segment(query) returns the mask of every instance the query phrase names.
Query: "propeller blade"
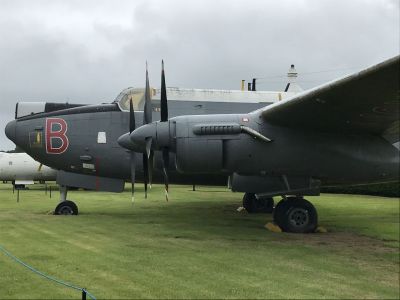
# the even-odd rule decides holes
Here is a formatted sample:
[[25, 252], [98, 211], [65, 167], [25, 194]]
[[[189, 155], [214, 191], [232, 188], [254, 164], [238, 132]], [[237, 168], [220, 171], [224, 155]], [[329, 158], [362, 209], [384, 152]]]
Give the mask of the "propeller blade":
[[152, 177], [153, 173], [154, 159], [154, 152], [152, 149], [148, 158], [148, 179], [150, 190], [152, 187]]
[[[143, 153], [143, 170], [144, 176], [145, 196], [146, 200], [147, 198], [147, 193], [149, 178], [150, 180], [153, 178], [150, 178], [152, 174], [152, 167], [150, 163], [149, 165], [149, 160], [151, 153], [151, 146], [152, 140], [151, 138], [146, 141], [146, 153]], [[143, 124], [148, 124], [152, 122], [152, 111], [150, 91], [149, 81], [148, 74], [148, 69], [147, 60], [146, 62], [146, 79], [145, 96], [144, 115], [143, 120]]]
[[162, 59], [162, 64], [161, 83], [161, 93], [160, 102], [161, 118], [161, 122], [165, 122], [168, 121], [168, 111], [167, 96], [165, 79], [164, 62]]
[[150, 137], [151, 138], [146, 138], [146, 150], [147, 158], [150, 158], [151, 150], [151, 144], [153, 141], [154, 140]]
[[144, 113], [143, 124], [148, 124], [152, 122], [152, 113], [151, 100], [149, 82], [148, 74], [147, 61], [146, 64], [146, 81], [145, 94], [145, 98]]
[[152, 140], [152, 138], [147, 138], [146, 141], [146, 154], [143, 155], [147, 155], [146, 160], [147, 164], [146, 169], [147, 167], [147, 173], [148, 177], [147, 178], [151, 189], [152, 182], [152, 178], [154, 159], [154, 152], [151, 148]]
[[132, 190], [131, 192], [131, 196], [132, 206], [134, 202], [134, 190], [135, 178], [136, 160], [136, 153], [133, 151], [131, 151], [130, 154], [130, 160], [131, 178], [131, 186]]
[[[160, 99], [161, 115], [161, 122], [167, 122], [168, 120], [168, 105], [165, 78], [164, 62], [162, 59], [161, 85], [161, 95]], [[168, 172], [167, 172], [169, 165], [169, 152], [168, 148], [164, 147], [162, 150], [163, 168], [164, 179], [165, 185], [165, 191], [166, 201], [170, 200], [169, 199], [169, 183]]]
[[147, 163], [147, 177], [148, 181], [147, 181], [149, 184], [151, 189], [152, 182], [152, 178], [154, 159], [154, 152], [151, 148], [152, 142], [152, 138], [147, 138], [146, 141], [146, 154], [143, 155], [147, 155], [146, 159]]
[[167, 171], [169, 166], [169, 152], [167, 148], [163, 148], [162, 150], [163, 166], [163, 170], [165, 186], [165, 191], [166, 201], [170, 200], [169, 199], [169, 193], [168, 195], [169, 189], [169, 180]]
[[146, 138], [146, 150], [147, 158], [150, 158], [151, 152], [152, 138], [150, 137], [148, 138]]
[[[131, 181], [131, 196], [132, 206], [134, 202], [134, 189], [135, 179], [136, 159], [136, 154], [134, 151], [130, 151], [130, 161]], [[132, 97], [130, 100], [130, 109], [129, 124], [129, 128], [131, 134], [135, 129], [136, 125], [135, 124], [135, 116], [134, 111]]]
[[135, 129], [136, 125], [135, 124], [135, 116], [133, 106], [133, 102], [131, 97], [130, 102], [130, 115], [129, 119], [130, 123], [129, 128], [129, 132], [132, 133]]
[[148, 158], [146, 154], [143, 154], [143, 171], [144, 179], [145, 195], [146, 200], [147, 198], [147, 193], [148, 177]]

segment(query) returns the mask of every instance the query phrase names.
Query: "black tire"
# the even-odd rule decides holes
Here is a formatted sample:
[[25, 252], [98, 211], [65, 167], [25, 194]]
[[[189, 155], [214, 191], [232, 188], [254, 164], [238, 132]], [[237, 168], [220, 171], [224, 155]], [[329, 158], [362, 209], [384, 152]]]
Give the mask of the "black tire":
[[246, 209], [248, 213], [255, 213], [255, 202], [256, 198], [254, 193], [245, 193], [243, 197], [242, 206]]
[[78, 208], [76, 204], [72, 201], [66, 200], [67, 201], [60, 202], [55, 209], [54, 214], [57, 215], [78, 215]]
[[260, 214], [261, 213], [272, 213], [274, 209], [274, 201], [272, 197], [265, 197], [263, 198], [259, 198], [257, 202]]
[[285, 212], [288, 208], [293, 200], [294, 199], [288, 198], [287, 199], [283, 199], [280, 201], [278, 203], [275, 207], [273, 213], [273, 219], [276, 224], [280, 227], [282, 228], [283, 223], [282, 222]]
[[276, 209], [274, 217], [275, 221], [282, 230], [286, 232], [301, 233], [307, 233], [314, 232], [318, 224], [318, 217], [317, 212], [315, 208], [310, 202], [306, 200], [301, 198], [297, 198], [293, 197], [283, 201], [280, 208], [279, 208], [277, 204], [278, 211]]
[[272, 197], [266, 198], [259, 198], [258, 200], [254, 193], [245, 193], [243, 197], [243, 207], [246, 209], [248, 213], [271, 213], [273, 210], [274, 201]]

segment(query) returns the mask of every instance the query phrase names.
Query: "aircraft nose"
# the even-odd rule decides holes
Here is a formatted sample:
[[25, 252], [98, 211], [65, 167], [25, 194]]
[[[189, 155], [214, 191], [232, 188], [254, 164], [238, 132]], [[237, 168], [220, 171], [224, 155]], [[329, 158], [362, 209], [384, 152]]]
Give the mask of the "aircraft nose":
[[16, 138], [16, 120], [13, 120], [6, 125], [5, 129], [5, 133], [8, 138], [12, 141], [14, 142]]

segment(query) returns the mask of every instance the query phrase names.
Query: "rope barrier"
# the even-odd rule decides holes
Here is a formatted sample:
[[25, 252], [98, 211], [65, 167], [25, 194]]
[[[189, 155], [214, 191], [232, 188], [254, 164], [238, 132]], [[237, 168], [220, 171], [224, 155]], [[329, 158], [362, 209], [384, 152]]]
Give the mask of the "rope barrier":
[[59, 279], [55, 278], [40, 271], [27, 264], [13, 255], [2, 246], [0, 244], [0, 250], [5, 254], [16, 262], [27, 268], [33, 272], [51, 281], [55, 282], [59, 284], [82, 292], [82, 300], [86, 300], [86, 295], [88, 295], [92, 300], [96, 300], [95, 296], [90, 293], [85, 289], [63, 281]]

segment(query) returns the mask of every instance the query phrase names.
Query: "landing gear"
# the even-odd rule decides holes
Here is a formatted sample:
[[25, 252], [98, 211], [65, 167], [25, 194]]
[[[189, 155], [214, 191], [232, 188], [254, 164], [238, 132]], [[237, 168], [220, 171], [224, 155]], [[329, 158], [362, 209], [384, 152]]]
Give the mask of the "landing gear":
[[250, 213], [272, 213], [274, 204], [274, 202], [272, 197], [258, 197], [253, 193], [245, 193], [243, 197], [243, 207]]
[[275, 208], [274, 213], [274, 220], [277, 225], [284, 231], [288, 232], [301, 233], [307, 233], [314, 232], [318, 224], [318, 217], [317, 212], [314, 206], [308, 201], [300, 197], [289, 197], [285, 199], [280, 201]]
[[66, 199], [68, 190], [67, 186], [60, 186], [60, 202], [56, 207], [54, 213], [56, 215], [78, 215], [78, 208], [76, 204], [72, 201]]
[[78, 208], [76, 204], [72, 201], [67, 200], [59, 203], [55, 209], [54, 214], [57, 215], [78, 215]]

